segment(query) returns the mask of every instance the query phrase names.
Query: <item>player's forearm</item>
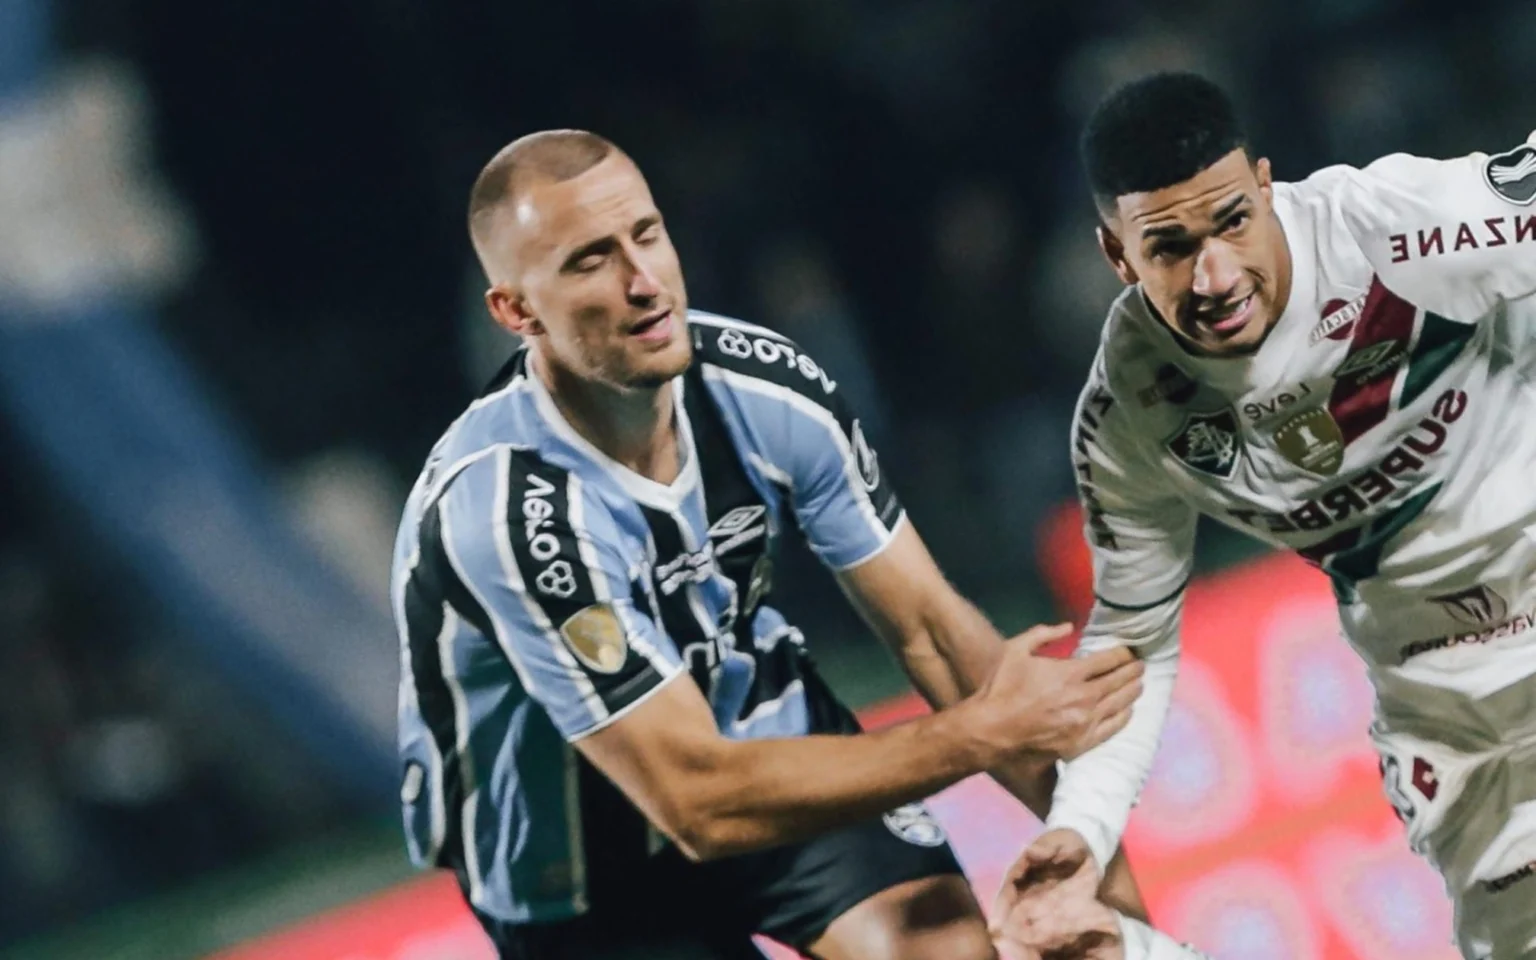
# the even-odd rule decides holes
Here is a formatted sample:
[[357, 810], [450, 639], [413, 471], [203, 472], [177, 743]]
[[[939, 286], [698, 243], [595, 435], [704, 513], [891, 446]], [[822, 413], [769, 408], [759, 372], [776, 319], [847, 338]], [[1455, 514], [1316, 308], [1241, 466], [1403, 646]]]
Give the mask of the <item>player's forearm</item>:
[[[948, 707], [980, 686], [991, 675], [1005, 640], [979, 610], [955, 593], [930, 612], [921, 631], [905, 640], [899, 648], [906, 671], [926, 700], [936, 709]], [[1048, 817], [1057, 780], [1056, 766], [1052, 758], [1036, 755], [1010, 758], [988, 769], [994, 780], [1042, 820]], [[1133, 918], [1146, 920], [1146, 909], [1125, 857], [1118, 850], [1105, 867], [1101, 896], [1105, 902]]]
[[[1022, 802], [1040, 819], [1045, 820], [1051, 808], [1053, 792], [1058, 780], [1056, 763], [1048, 762], [1026, 768], [1025, 764], [1006, 765], [991, 772], [994, 779]], [[1119, 912], [1134, 919], [1144, 921], [1148, 916], [1144, 900], [1122, 849], [1115, 853], [1104, 873], [1104, 877], [1099, 892], [1101, 901]]]
[[[907, 674], [927, 702], [936, 710], [948, 708], [981, 687], [995, 669], [1005, 638], [976, 607], [952, 591], [926, 615], [921, 629], [901, 642], [897, 648]], [[1055, 780], [1053, 758], [1040, 754], [1006, 759], [986, 772], [1037, 816], [1043, 818], [1048, 810]]]
[[[899, 648], [905, 670], [927, 702], [937, 710], [951, 706], [983, 685], [995, 668], [1005, 639], [976, 607], [953, 592], [926, 616], [922, 629], [902, 643]], [[1054, 758], [1040, 755], [1009, 758], [987, 770], [994, 780], [1042, 820], [1049, 809], [1055, 779]]]
[[686, 853], [698, 859], [711, 859], [795, 841], [877, 816], [903, 804], [917, 801], [982, 770], [996, 760], [995, 751], [970, 731], [969, 709], [963, 704], [950, 710], [868, 734], [743, 741], [728, 745], [706, 776], [699, 777], [684, 835], [676, 838]]
[[951, 589], [938, 596], [923, 617], [919, 629], [900, 641], [899, 649], [910, 676], [928, 701], [937, 709], [949, 706], [981, 688], [991, 676], [1001, 655], [1004, 638], [995, 627], [976, 607]]
[[1177, 673], [1177, 647], [1147, 656], [1142, 692], [1133, 708], [1131, 720], [1124, 729], [1095, 748], [1064, 765], [1046, 822], [1048, 827], [1072, 829], [1084, 837], [1102, 870], [1118, 847], [1130, 814], [1150, 771], [1171, 702]]
[[[1057, 779], [1056, 764], [1051, 756], [1031, 756], [1013, 758], [994, 765], [988, 771], [993, 779], [1042, 821], [1048, 816]], [[945, 699], [943, 695], [946, 690], [959, 688], [963, 682], [956, 665], [933, 651], [926, 656], [907, 663], [908, 673], [930, 704], [940, 710], [959, 698]], [[1123, 853], [1117, 852], [1105, 869], [1100, 894], [1104, 902], [1122, 913], [1139, 920], [1147, 919], [1146, 908]], [[980, 655], [969, 660], [974, 665], [985, 661]], [[978, 611], [975, 616], [985, 622]], [[979, 630], [970, 636], [981, 636]]]
[[1142, 658], [1146, 668], [1141, 694], [1133, 708], [1131, 720], [1124, 729], [1097, 747], [1063, 765], [1046, 825], [1076, 830], [1087, 842], [1102, 870], [1119, 844], [1128, 818], [1151, 769], [1172, 697], [1177, 674], [1179, 649], [1178, 634], [1184, 600], [1181, 594], [1146, 610], [1125, 611], [1098, 604], [1094, 608], [1080, 645], [1082, 653], [1128, 643]]

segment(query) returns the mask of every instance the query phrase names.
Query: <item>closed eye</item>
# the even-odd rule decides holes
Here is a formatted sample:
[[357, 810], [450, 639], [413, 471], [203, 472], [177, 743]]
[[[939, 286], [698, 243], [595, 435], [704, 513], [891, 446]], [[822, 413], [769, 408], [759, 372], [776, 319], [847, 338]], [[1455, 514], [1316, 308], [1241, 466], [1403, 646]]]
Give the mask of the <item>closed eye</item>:
[[661, 218], [658, 214], [644, 218], [636, 224], [632, 235], [635, 241], [643, 245], [648, 245], [660, 239], [664, 232]]
[[612, 238], [601, 238], [584, 245], [572, 252], [562, 264], [561, 271], [567, 273], [591, 273], [601, 268], [616, 245]]

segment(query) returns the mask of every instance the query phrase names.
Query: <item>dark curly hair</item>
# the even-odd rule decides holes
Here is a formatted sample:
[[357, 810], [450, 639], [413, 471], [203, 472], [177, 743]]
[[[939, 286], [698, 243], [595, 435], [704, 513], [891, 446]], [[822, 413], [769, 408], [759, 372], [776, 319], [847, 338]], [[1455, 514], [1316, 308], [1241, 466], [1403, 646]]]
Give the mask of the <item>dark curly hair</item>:
[[1227, 94], [1212, 81], [1193, 73], [1157, 73], [1119, 87], [1100, 103], [1086, 124], [1081, 141], [1081, 156], [1090, 188], [1101, 209], [1112, 210], [1118, 196], [1160, 189], [1187, 180], [1234, 150], [1249, 147], [1247, 135]]

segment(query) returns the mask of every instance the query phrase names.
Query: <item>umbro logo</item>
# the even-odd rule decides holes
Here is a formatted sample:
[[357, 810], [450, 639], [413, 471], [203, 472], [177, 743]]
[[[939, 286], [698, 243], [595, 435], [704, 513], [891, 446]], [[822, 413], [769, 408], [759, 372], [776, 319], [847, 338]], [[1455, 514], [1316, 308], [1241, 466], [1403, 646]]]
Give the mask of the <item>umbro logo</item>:
[[732, 509], [713, 524], [706, 533], [710, 541], [716, 543], [714, 553], [721, 554], [763, 536], [767, 528], [763, 519], [767, 509], [761, 505], [749, 505]]
[[1376, 379], [1397, 368], [1407, 356], [1407, 343], [1397, 337], [1368, 345], [1349, 354], [1335, 371], [1334, 375], [1337, 380], [1356, 378], [1361, 384]]

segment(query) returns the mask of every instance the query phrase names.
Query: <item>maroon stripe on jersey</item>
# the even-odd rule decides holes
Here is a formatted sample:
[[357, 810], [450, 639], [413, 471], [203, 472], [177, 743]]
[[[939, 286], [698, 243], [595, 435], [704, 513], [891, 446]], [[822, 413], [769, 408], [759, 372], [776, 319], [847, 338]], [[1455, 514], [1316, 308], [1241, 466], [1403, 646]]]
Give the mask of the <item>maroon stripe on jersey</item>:
[[1336, 380], [1328, 402], [1328, 409], [1339, 426], [1345, 443], [1349, 443], [1386, 419], [1390, 409], [1392, 390], [1398, 371], [1407, 357], [1407, 350], [1414, 328], [1416, 308], [1387, 289], [1374, 277], [1359, 319], [1355, 323], [1349, 351], [1336, 373]]

